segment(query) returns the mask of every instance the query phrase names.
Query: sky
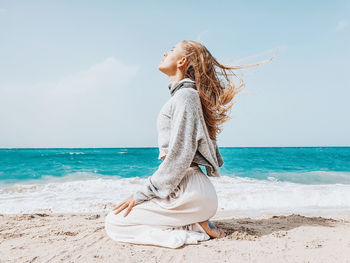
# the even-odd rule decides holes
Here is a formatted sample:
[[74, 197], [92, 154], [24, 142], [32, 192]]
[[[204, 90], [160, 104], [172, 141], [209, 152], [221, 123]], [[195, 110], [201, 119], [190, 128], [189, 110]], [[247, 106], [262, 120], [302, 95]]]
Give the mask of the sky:
[[234, 98], [234, 105], [229, 113], [231, 119], [223, 125], [217, 141], [219, 147], [350, 146], [350, 66], [350, 1], [231, 1], [87, 1], [0, 1], [0, 148], [75, 147], [157, 147], [156, 118], [163, 104], [171, 97], [168, 88], [169, 78], [157, 69], [164, 53], [177, 43], [185, 39], [197, 40], [204, 44], [215, 58], [222, 63], [238, 65], [258, 62], [273, 57], [271, 62], [253, 68], [243, 69], [237, 72], [245, 82], [245, 89]]

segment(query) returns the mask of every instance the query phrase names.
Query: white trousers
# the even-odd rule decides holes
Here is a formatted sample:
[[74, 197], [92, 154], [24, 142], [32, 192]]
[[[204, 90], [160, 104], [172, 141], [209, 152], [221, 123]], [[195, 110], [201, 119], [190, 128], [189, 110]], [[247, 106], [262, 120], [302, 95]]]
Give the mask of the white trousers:
[[184, 177], [177, 188], [166, 199], [154, 198], [135, 206], [125, 218], [124, 216], [125, 210], [116, 215], [112, 210], [108, 213], [105, 219], [105, 229], [108, 236], [112, 239], [119, 242], [125, 242], [137, 244], [143, 244], [154, 245], [172, 248], [177, 248], [185, 244], [196, 244], [200, 241], [207, 240], [210, 238], [198, 223], [204, 221], [208, 220], [215, 215], [218, 205], [218, 201], [215, 189], [209, 178], [202, 171], [198, 166], [194, 166], [187, 169]]

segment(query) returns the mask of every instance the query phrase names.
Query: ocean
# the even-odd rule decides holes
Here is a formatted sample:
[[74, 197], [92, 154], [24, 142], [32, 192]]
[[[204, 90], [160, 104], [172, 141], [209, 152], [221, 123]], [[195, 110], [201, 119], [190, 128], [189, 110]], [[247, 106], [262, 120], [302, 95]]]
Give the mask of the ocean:
[[[0, 213], [6, 214], [21, 213], [32, 213], [44, 211], [58, 213], [103, 213], [130, 195], [144, 183], [145, 179], [156, 171], [161, 162], [158, 158], [158, 148], [44, 148], [22, 149], [0, 149]], [[321, 214], [350, 213], [350, 147], [219, 147], [225, 163], [220, 169], [220, 177], [211, 179], [217, 191], [219, 202], [219, 210], [233, 210], [238, 214], [259, 215], [265, 213], [298, 213]]]

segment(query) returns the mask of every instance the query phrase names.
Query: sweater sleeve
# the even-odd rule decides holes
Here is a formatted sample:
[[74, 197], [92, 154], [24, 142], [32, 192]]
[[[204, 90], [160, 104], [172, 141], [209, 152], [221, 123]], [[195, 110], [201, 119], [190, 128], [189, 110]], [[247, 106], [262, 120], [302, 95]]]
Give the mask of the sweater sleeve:
[[137, 191], [134, 195], [134, 199], [138, 203], [151, 199], [155, 197], [165, 198], [175, 190], [185, 175], [185, 171], [189, 168], [197, 150], [200, 125], [198, 107], [198, 100], [199, 98], [197, 93], [188, 89], [184, 89], [177, 91], [173, 98], [172, 109], [171, 129], [168, 152], [166, 157], [152, 176], [148, 177], [146, 183], [141, 190]]

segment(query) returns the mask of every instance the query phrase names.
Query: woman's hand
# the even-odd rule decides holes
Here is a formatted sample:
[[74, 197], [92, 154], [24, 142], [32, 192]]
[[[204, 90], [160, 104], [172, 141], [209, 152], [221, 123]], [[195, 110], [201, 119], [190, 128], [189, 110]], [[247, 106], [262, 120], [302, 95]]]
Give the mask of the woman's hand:
[[133, 195], [132, 195], [129, 197], [124, 201], [118, 205], [114, 208], [111, 210], [115, 210], [117, 211], [113, 214], [117, 214], [124, 210], [126, 207], [127, 209], [127, 210], [124, 215], [124, 217], [128, 215], [132, 208], [137, 205], [136, 201], [134, 199]]

